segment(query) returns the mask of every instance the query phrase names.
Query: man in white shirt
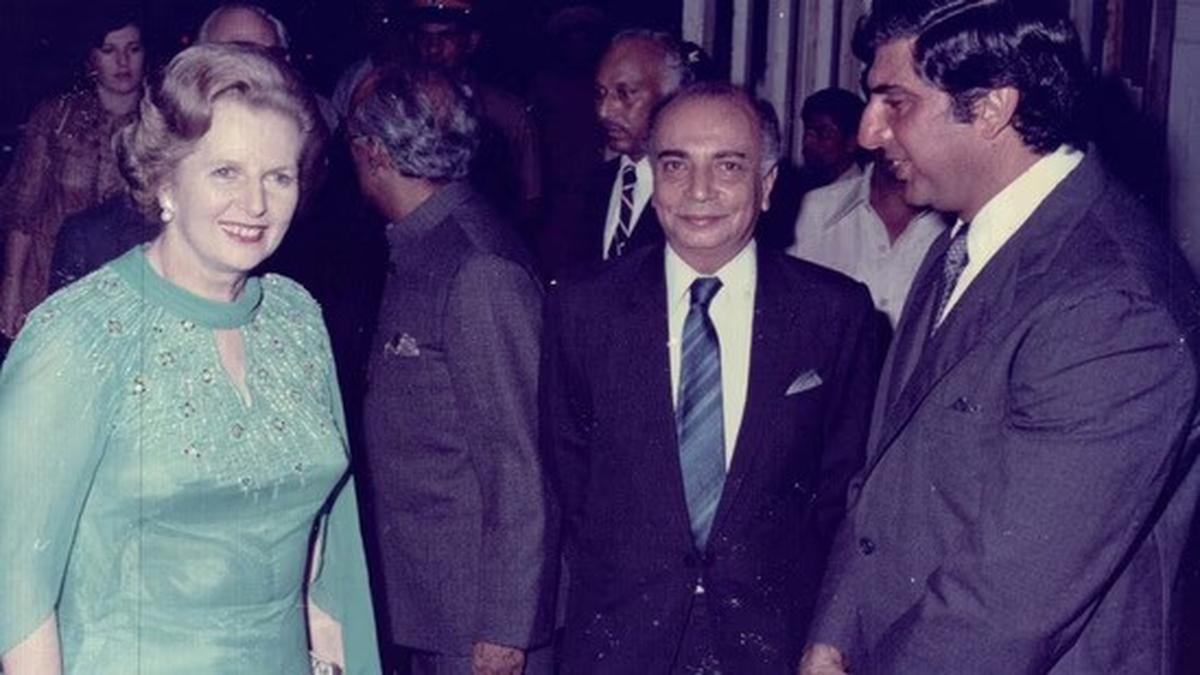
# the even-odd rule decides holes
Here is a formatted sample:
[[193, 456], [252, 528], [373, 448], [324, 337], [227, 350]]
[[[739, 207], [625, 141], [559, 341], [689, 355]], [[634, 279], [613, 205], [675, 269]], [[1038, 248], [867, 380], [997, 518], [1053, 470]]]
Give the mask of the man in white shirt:
[[807, 96], [800, 111], [804, 129], [801, 148], [803, 164], [798, 171], [791, 171], [787, 165], [782, 168], [781, 183], [771, 207], [759, 223], [757, 238], [760, 244], [779, 249], [791, 248], [795, 241], [794, 231], [796, 220], [802, 206], [801, 199], [813, 190], [860, 177], [862, 173], [859, 163], [862, 153], [857, 141], [857, 131], [864, 105], [862, 99], [853, 92], [835, 87], [821, 90]]
[[897, 325], [914, 277], [931, 244], [945, 229], [946, 221], [943, 215], [931, 209], [909, 205], [903, 198], [904, 184], [892, 174], [890, 164], [884, 162], [869, 164], [862, 175], [811, 191], [804, 198], [795, 228], [794, 243], [788, 251], [791, 255], [837, 270], [866, 284], [878, 309], [886, 315], [893, 329]]
[[664, 228], [666, 244], [639, 248], [598, 270], [555, 286], [548, 312], [542, 387], [544, 456], [563, 516], [563, 549], [570, 575], [562, 670], [570, 673], [781, 672], [796, 667], [814, 594], [823, 569], [829, 535], [841, 517], [847, 480], [859, 465], [882, 344], [868, 293], [861, 285], [818, 266], [755, 245], [752, 233], [775, 180], [780, 149], [774, 114], [730, 84], [706, 83], [687, 86], [657, 114], [650, 150], [656, 186], [652, 204]]
[[857, 131], [864, 104], [859, 96], [849, 91], [835, 87], [817, 91], [806, 98], [801, 109], [801, 117], [804, 127], [801, 150], [804, 162], [805, 186], [810, 189], [827, 185], [859, 176], [861, 172], [858, 165], [860, 150], [857, 140]]
[[806, 675], [857, 673], [1123, 675], [1174, 673], [1188, 532], [1200, 492], [1200, 474], [1195, 469], [1198, 400], [1197, 287], [1164, 227], [1091, 156], [1082, 156], [1081, 124], [1088, 71], [1071, 19], [1046, 4], [1007, 0], [877, 0], [853, 41], [868, 70], [870, 98], [859, 133], [862, 146], [880, 151], [904, 183], [908, 202], [958, 214], [959, 222], [933, 245], [916, 279], [881, 378], [864, 471], [850, 483], [849, 509], [833, 548], [801, 671]]
[[[223, 3], [214, 8], [202, 23], [196, 34], [196, 43], [242, 43], [260, 46], [291, 62], [289, 35], [283, 22], [261, 6], [255, 3], [234, 1]], [[334, 130], [338, 123], [338, 116], [331, 102], [324, 95], [311, 91], [327, 130]]]

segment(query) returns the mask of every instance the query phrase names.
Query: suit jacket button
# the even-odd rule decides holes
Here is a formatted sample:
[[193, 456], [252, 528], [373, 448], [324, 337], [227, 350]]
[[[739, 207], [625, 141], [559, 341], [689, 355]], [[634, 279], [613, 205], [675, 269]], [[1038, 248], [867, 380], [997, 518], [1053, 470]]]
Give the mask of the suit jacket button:
[[859, 539], [859, 548], [864, 556], [868, 556], [874, 553], [876, 549], [875, 543], [871, 539], [864, 537]]

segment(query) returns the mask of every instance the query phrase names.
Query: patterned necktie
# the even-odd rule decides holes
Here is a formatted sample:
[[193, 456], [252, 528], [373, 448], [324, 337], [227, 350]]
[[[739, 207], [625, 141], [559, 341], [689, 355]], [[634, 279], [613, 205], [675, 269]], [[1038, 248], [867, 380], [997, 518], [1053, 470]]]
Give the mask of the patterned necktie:
[[691, 304], [683, 327], [678, 405], [676, 415], [677, 433], [684, 488], [694, 542], [701, 551], [705, 548], [725, 480], [724, 429], [720, 355], [718, 337], [708, 313], [708, 305], [721, 287], [721, 281], [714, 277], [699, 277], [691, 285]]
[[607, 259], [613, 259], [622, 255], [626, 246], [631, 238], [634, 225], [633, 218], [634, 193], [637, 181], [636, 167], [630, 163], [622, 167], [621, 178], [621, 195], [617, 222], [615, 231], [608, 250]]
[[931, 318], [929, 337], [933, 337], [941, 323], [943, 319], [942, 315], [953, 292], [958, 280], [969, 261], [967, 246], [967, 234], [969, 227], [969, 223], [964, 223], [952, 237], [944, 257], [942, 275], [938, 282], [937, 295], [937, 303]]

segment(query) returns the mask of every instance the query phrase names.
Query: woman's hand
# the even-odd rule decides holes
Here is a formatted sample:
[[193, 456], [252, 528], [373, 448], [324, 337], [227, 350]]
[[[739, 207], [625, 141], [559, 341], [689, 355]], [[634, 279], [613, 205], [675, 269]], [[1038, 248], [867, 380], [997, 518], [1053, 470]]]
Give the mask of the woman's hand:
[[62, 675], [61, 651], [59, 643], [56, 615], [52, 612], [48, 618], [32, 633], [0, 658], [4, 675]]
[[324, 611], [310, 600], [307, 604], [310, 646], [313, 656], [344, 669], [345, 665], [344, 643], [342, 637], [341, 624]]
[[842, 655], [839, 650], [831, 645], [820, 643], [807, 646], [798, 669], [798, 675], [844, 675], [848, 672]]
[[475, 675], [521, 675], [524, 668], [525, 656], [523, 650], [485, 642], [476, 642], [473, 647], [472, 662], [472, 670]]

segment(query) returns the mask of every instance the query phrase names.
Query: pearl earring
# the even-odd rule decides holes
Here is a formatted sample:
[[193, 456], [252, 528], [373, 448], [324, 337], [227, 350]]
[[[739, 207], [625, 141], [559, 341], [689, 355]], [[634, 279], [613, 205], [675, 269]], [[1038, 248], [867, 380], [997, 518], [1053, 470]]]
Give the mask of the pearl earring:
[[173, 208], [169, 205], [160, 205], [160, 216], [163, 223], [169, 223], [174, 219], [175, 213]]

